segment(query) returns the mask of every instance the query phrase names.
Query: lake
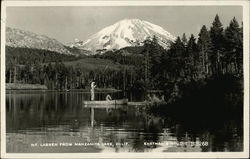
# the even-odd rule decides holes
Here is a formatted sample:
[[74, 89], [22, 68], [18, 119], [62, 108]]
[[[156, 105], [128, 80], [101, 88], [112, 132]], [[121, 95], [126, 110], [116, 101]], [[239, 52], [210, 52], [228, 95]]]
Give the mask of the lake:
[[[144, 106], [138, 106], [128, 105], [118, 106], [88, 107], [82, 105], [82, 101], [86, 100], [90, 100], [90, 93], [75, 91], [64, 92], [54, 91], [7, 91], [6, 98], [6, 119], [7, 143], [6, 148], [8, 153], [25, 153], [78, 152], [84, 152], [88, 153], [93, 152], [206, 152], [243, 151], [242, 125], [232, 121], [226, 122], [226, 124], [215, 129], [206, 129], [197, 131], [190, 123], [186, 129], [185, 123], [181, 123], [176, 121], [171, 118], [171, 114], [159, 115], [148, 112]], [[129, 94], [129, 101], [138, 101], [143, 100], [144, 94], [138, 94], [134, 95]], [[115, 93], [111, 93], [111, 96], [116, 99], [122, 98], [122, 91]], [[96, 93], [96, 99], [100, 100], [105, 98], [106, 93]]]

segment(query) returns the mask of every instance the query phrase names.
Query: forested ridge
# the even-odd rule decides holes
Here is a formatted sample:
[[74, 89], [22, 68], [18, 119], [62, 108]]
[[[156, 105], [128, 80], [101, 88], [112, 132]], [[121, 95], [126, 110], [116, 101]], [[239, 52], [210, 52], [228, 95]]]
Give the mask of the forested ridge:
[[[193, 34], [189, 37], [184, 34], [177, 38], [175, 42], [171, 44], [170, 49], [166, 50], [159, 45], [155, 36], [152, 40], [148, 39], [144, 41], [144, 45], [136, 47], [129, 47], [114, 51], [109, 51], [101, 55], [87, 56], [80, 56], [64, 55], [49, 51], [23, 48], [16, 48], [6, 47], [6, 83], [19, 83], [40, 84], [45, 85], [50, 89], [55, 89], [59, 90], [66, 89], [82, 89], [88, 87], [90, 82], [95, 80], [99, 88], [113, 88], [127, 90], [140, 90], [157, 89], [164, 90], [167, 95], [178, 97], [180, 94], [180, 86], [191, 82], [204, 83], [206, 80], [226, 75], [230, 75], [242, 81], [243, 75], [243, 28], [234, 17], [229, 25], [224, 28], [220, 20], [218, 15], [216, 15], [210, 27], [203, 25], [197, 38]], [[82, 59], [82, 63], [74, 63]]]

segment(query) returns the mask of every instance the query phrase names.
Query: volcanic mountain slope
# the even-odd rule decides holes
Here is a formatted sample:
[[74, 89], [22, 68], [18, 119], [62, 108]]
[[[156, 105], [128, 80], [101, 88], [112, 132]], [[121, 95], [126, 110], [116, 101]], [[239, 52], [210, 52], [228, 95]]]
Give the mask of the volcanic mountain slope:
[[43, 35], [39, 35], [31, 32], [13, 28], [7, 27], [6, 30], [6, 46], [12, 47], [15, 48], [28, 48], [37, 49], [46, 50], [59, 53], [61, 54], [72, 55], [72, 52], [71, 52], [60, 42], [55, 39], [47, 37], [48, 36]]
[[163, 28], [159, 26], [146, 21], [141, 20], [137, 19], [125, 19], [103, 29], [97, 33], [93, 35], [87, 40], [84, 42], [77, 40], [75, 44], [71, 45], [80, 48], [90, 50], [96, 53], [100, 50], [115, 50], [123, 48], [129, 46], [137, 46], [142, 45], [142, 42], [148, 38], [152, 39], [154, 35], [157, 39], [159, 44], [166, 49], [168, 49], [170, 45], [170, 42], [173, 42], [176, 38], [167, 31], [163, 29]]

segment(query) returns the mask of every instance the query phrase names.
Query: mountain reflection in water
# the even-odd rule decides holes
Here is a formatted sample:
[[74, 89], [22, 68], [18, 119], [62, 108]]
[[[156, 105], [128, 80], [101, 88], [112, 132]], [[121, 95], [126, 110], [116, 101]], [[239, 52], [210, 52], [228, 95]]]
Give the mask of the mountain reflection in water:
[[[242, 135], [238, 129], [237, 124], [231, 124], [231, 129], [224, 130], [223, 128], [216, 131], [208, 131], [198, 132], [183, 130], [183, 125], [170, 119], [166, 113], [166, 117], [153, 115], [146, 111], [144, 106], [119, 106], [87, 107], [81, 104], [83, 100], [89, 100], [89, 94], [81, 92], [40, 92], [21, 92], [11, 91], [6, 94], [6, 114], [7, 148], [7, 153], [16, 152], [22, 153], [33, 152], [92, 152], [174, 152], [227, 151], [242, 151]], [[105, 94], [100, 94], [96, 96], [100, 100], [104, 98]], [[227, 136], [227, 140], [218, 140], [223, 136]], [[119, 98], [121, 95], [112, 94], [113, 97]]]

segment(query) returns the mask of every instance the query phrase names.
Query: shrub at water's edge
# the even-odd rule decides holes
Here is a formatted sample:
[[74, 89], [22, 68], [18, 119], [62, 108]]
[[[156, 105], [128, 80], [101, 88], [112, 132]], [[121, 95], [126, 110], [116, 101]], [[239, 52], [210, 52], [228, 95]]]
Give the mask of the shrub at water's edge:
[[191, 122], [200, 123], [200, 126], [206, 127], [210, 124], [223, 120], [235, 120], [242, 121], [243, 107], [243, 82], [241, 78], [236, 77], [232, 75], [222, 75], [222, 76], [210, 78], [211, 79], [190, 82], [186, 84], [180, 83], [176, 86], [178, 91], [174, 92], [176, 97], [168, 96], [166, 100], [169, 103], [158, 105], [150, 106], [149, 109], [150, 111], [162, 116], [171, 115], [172, 118], [176, 118], [180, 121], [185, 122], [189, 121]]

